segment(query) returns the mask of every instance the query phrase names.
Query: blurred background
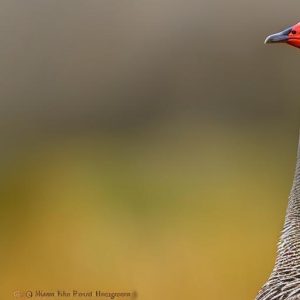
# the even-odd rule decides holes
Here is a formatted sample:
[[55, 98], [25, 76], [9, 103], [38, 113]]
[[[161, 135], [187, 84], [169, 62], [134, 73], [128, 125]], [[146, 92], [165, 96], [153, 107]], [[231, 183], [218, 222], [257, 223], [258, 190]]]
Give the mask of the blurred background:
[[300, 94], [299, 76], [300, 54], [298, 49], [282, 45], [263, 45], [266, 36], [298, 22], [300, 18], [298, 1], [190, 0], [186, 1], [170, 0], [63, 0], [0, 0], [0, 130], [1, 136], [0, 225], [0, 293], [4, 299], [12, 299], [14, 290], [98, 289], [105, 291], [137, 291], [139, 299], [152, 300], [207, 299], [240, 300], [253, 299], [273, 267], [277, 242], [282, 225], [294, 171], [299, 128]]

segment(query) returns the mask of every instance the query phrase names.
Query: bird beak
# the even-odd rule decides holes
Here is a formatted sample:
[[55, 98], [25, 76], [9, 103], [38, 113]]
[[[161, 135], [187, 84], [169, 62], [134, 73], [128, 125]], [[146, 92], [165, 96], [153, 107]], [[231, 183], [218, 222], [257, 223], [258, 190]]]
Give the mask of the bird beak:
[[293, 27], [290, 27], [286, 29], [278, 33], [277, 33], [270, 35], [266, 38], [264, 43], [266, 44], [271, 43], [284, 43], [288, 41], [289, 37], [289, 33], [291, 32], [292, 28]]

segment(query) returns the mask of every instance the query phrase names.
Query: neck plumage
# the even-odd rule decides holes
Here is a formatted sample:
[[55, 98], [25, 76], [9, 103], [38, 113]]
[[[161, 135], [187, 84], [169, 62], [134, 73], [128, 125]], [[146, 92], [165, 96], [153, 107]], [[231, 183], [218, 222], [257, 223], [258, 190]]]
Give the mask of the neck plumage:
[[277, 255], [275, 266], [268, 280], [261, 289], [257, 295], [256, 300], [293, 300], [300, 299], [300, 138], [299, 140], [297, 161], [293, 185], [290, 193], [283, 231], [282, 232], [278, 246]]
[[278, 247], [277, 257], [275, 265], [273, 272], [280, 273], [284, 273], [288, 271], [297, 270], [299, 271], [300, 261], [300, 139], [299, 139], [296, 168], [294, 177], [293, 184], [289, 197], [288, 206], [286, 213], [285, 221], [283, 230], [280, 239]]

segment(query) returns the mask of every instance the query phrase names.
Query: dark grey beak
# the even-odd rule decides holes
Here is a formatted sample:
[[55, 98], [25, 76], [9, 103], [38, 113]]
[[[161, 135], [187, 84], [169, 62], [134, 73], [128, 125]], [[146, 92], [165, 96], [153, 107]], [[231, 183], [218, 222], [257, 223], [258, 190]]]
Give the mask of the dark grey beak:
[[278, 33], [277, 33], [270, 35], [266, 38], [264, 43], [266, 44], [271, 43], [282, 43], [286, 42], [289, 38], [289, 36], [288, 36], [292, 29], [292, 27], [290, 27], [286, 29]]

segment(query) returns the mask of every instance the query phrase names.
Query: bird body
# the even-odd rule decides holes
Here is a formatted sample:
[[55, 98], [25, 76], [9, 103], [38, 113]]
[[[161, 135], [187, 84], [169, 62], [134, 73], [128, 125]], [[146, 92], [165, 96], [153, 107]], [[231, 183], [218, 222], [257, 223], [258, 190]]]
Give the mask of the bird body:
[[300, 300], [300, 138], [299, 140], [296, 169], [293, 184], [289, 198], [284, 225], [278, 245], [277, 256], [274, 268], [268, 280], [259, 292], [255, 300]]

